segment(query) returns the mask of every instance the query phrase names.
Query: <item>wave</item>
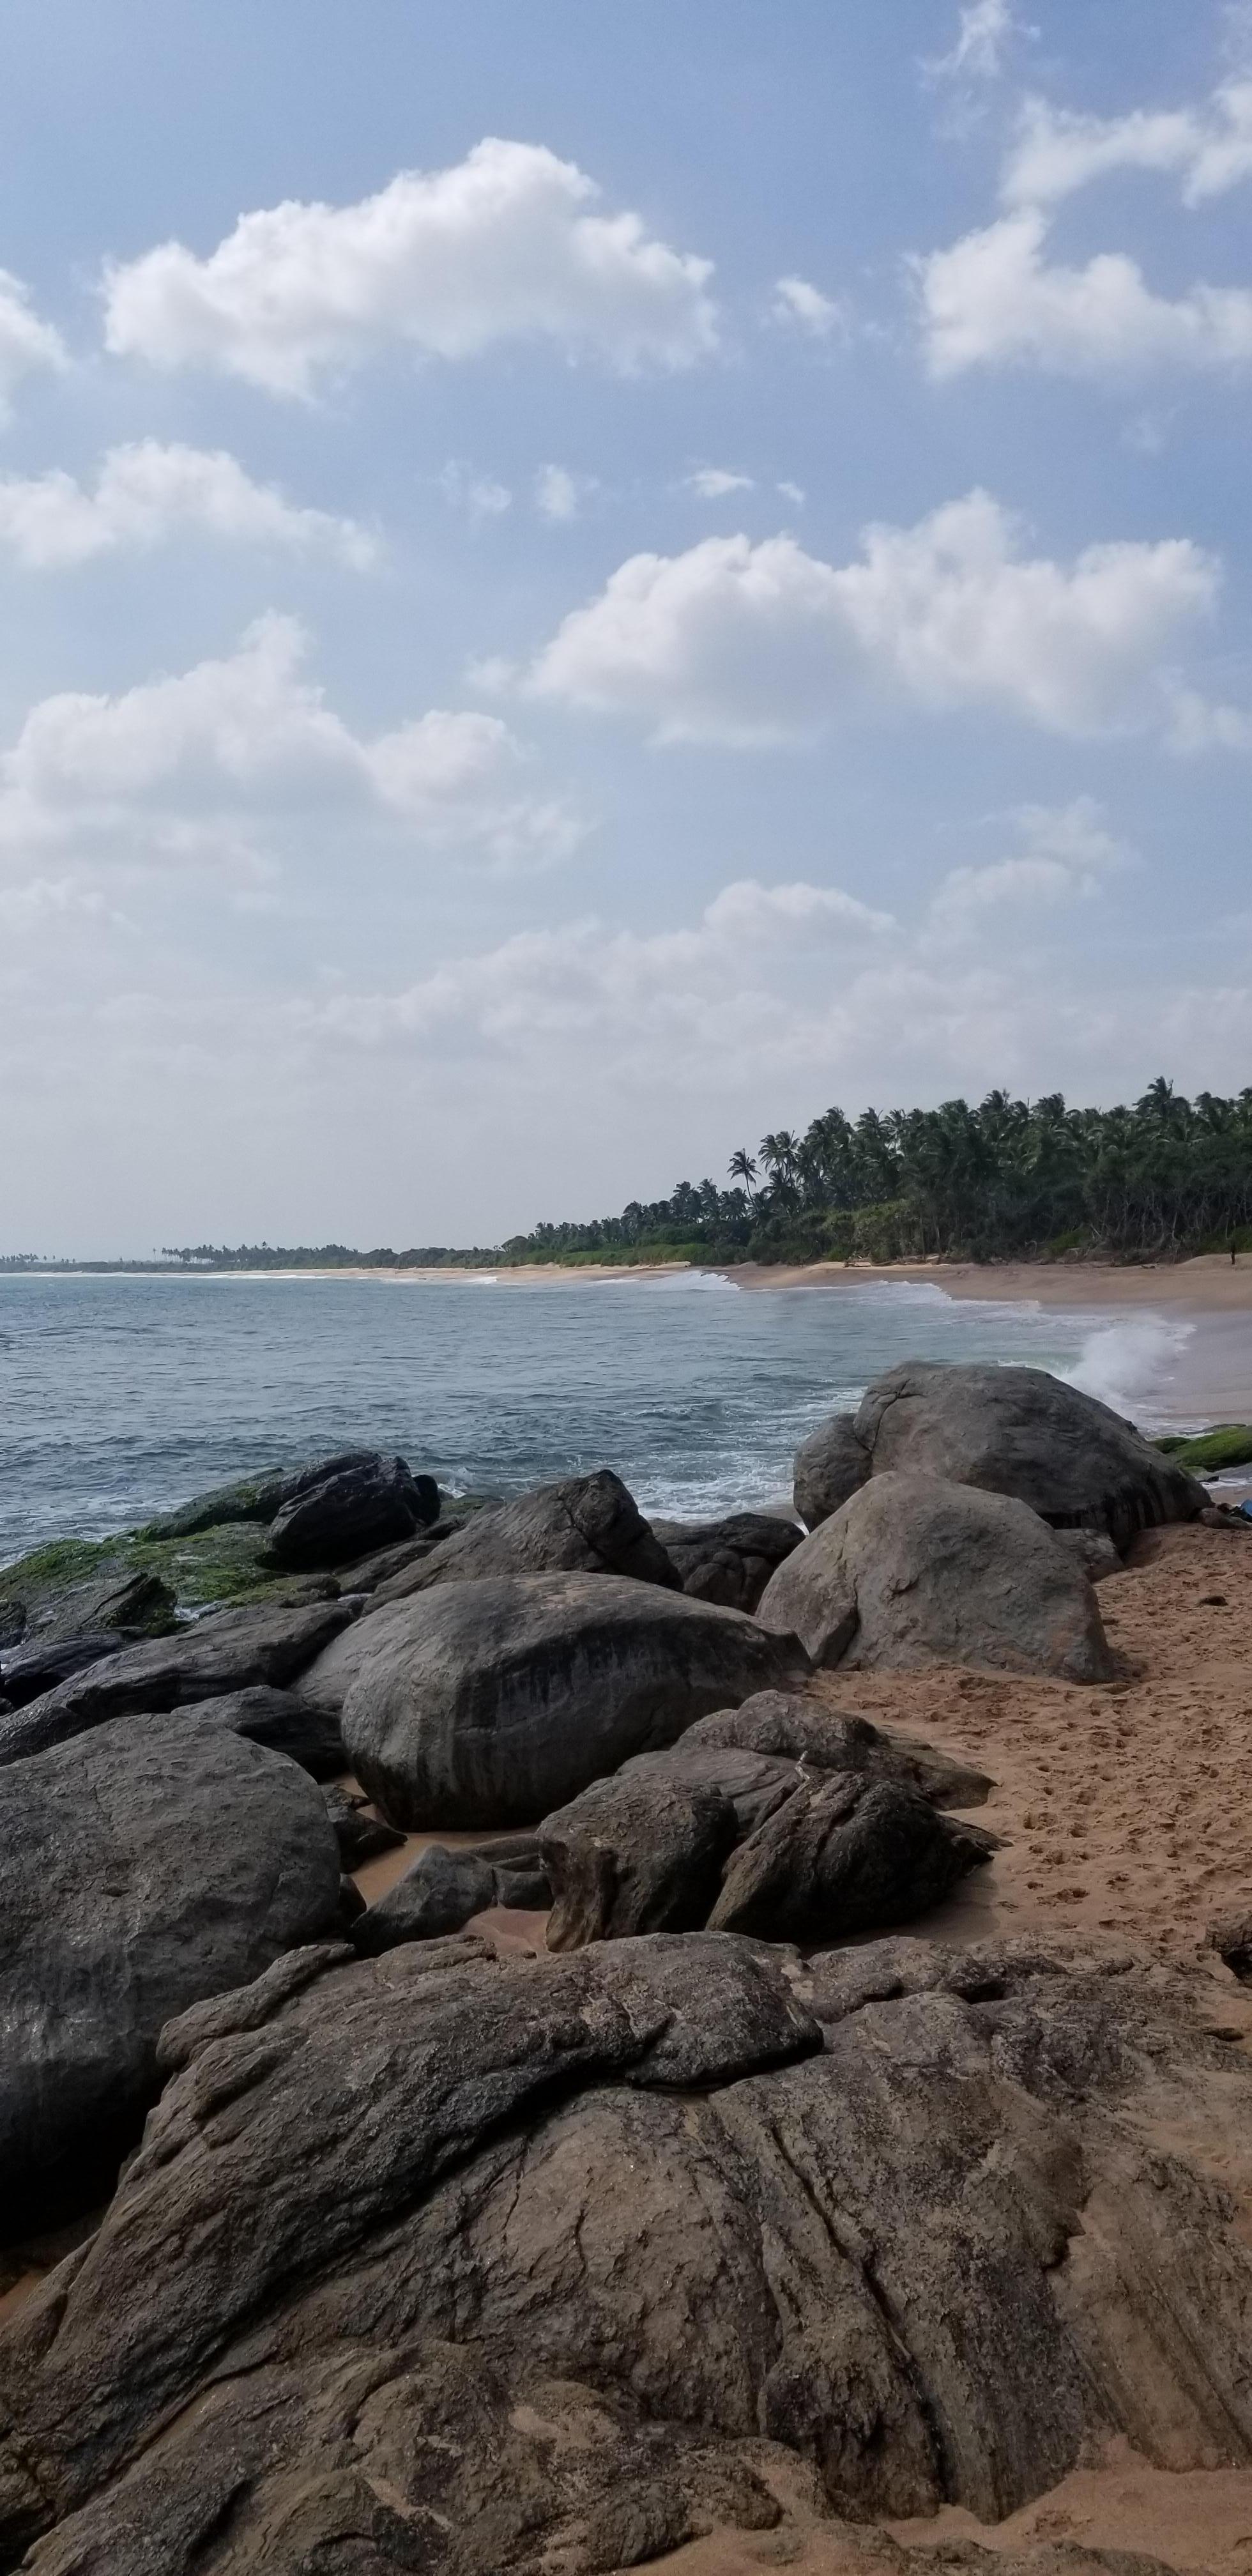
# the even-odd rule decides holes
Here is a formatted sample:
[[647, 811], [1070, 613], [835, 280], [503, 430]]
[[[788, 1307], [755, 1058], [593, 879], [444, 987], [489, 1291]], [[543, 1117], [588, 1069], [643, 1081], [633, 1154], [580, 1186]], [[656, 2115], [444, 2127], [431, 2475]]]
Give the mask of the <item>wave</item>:
[[1056, 1373], [1067, 1383], [1123, 1413], [1137, 1406], [1151, 1417], [1151, 1399], [1162, 1392], [1195, 1328], [1190, 1322], [1171, 1322], [1160, 1316], [1143, 1315], [1099, 1327], [1088, 1334], [1075, 1364]]
[[658, 1293], [726, 1291], [736, 1295], [742, 1293], [732, 1279], [720, 1272], [693, 1270], [639, 1283]]

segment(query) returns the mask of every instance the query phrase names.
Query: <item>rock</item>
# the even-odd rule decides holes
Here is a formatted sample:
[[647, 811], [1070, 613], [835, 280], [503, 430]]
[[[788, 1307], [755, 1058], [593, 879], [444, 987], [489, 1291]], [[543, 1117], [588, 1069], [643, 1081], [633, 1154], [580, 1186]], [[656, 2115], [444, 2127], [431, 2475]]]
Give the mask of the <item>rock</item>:
[[337, 1720], [301, 1700], [294, 1693], [263, 1684], [194, 1703], [197, 1720], [217, 1724], [254, 1742], [286, 1755], [316, 1780], [329, 1780], [346, 1771], [348, 1764]]
[[5, 1851], [5, 1895], [0, 1917], [0, 2195], [6, 2234], [18, 2234], [69, 2208], [86, 2206], [110, 2178], [157, 2090], [156, 2043], [162, 2024], [189, 2004], [250, 1980], [291, 1946], [316, 1939], [338, 1920], [339, 1852], [317, 1789], [291, 1762], [220, 1730], [182, 1717], [130, 1720], [98, 1728], [86, 1739], [31, 1759], [0, 1774], [0, 1845]]
[[403, 1944], [425, 1941], [459, 1931], [473, 1917], [497, 1903], [495, 1874], [484, 1854], [451, 1851], [435, 1844], [352, 1925], [351, 1936], [359, 1954], [374, 1957]]
[[278, 1567], [298, 1569], [332, 1565], [414, 1535], [419, 1528], [436, 1521], [439, 1511], [438, 1489], [430, 1476], [414, 1477], [403, 1459], [362, 1452], [330, 1463], [304, 1477], [287, 1495], [268, 1528], [267, 1555]]
[[824, 1483], [821, 1463], [805, 1463], [806, 1493], [824, 1519], [847, 1499], [851, 1486], [835, 1500], [843, 1467], [850, 1476], [860, 1451], [874, 1479], [886, 1472], [937, 1477], [1024, 1501], [1051, 1525], [1093, 1529], [1109, 1536], [1120, 1554], [1139, 1529], [1197, 1517], [1207, 1501], [1201, 1485], [1109, 1408], [1042, 1370], [981, 1364], [946, 1365], [909, 1360], [892, 1369], [870, 1387], [854, 1417], [838, 1417], [799, 1454], [796, 1471], [827, 1441], [832, 1465]]
[[919, 1740], [893, 1730], [880, 1728], [864, 1717], [827, 1708], [819, 1701], [779, 1692], [767, 1692], [700, 1720], [683, 1735], [681, 1750], [689, 1756], [704, 1748], [739, 1747], [762, 1755], [785, 1756], [813, 1771], [865, 1772], [914, 1787], [936, 1807], [961, 1809], [985, 1804], [994, 1784], [990, 1778], [970, 1765]]
[[937, 1664], [966, 1665], [1088, 1683], [1109, 1679], [1114, 1669], [1092, 1588], [1082, 1570], [1032, 1509], [1023, 1502], [925, 1474], [877, 1474], [806, 1541], [773, 1576], [759, 1607], [760, 1625], [799, 1636], [816, 1664], [863, 1670], [906, 1670]]
[[1058, 1527], [1054, 1531], [1057, 1542], [1072, 1554], [1093, 1585], [1125, 1570], [1123, 1561], [1112, 1541], [1106, 1533], [1084, 1528]]
[[1252, 1984], [1252, 1911], [1223, 1917], [1211, 1926], [1206, 1936], [1206, 1946], [1214, 1950], [1241, 1984]]
[[120, 1632], [123, 1637], [162, 1636], [172, 1629], [176, 1595], [162, 1579], [152, 1572], [117, 1565], [85, 1580], [63, 1582], [49, 1581], [42, 1590], [34, 1590], [26, 1605], [21, 1637], [22, 1644], [50, 1646], [104, 1630]]
[[270, 1468], [198, 1495], [174, 1511], [151, 1520], [140, 1533], [144, 1539], [158, 1541], [194, 1536], [210, 1528], [245, 1522], [267, 1523], [281, 1507], [290, 1478], [281, 1468]]
[[450, 1582], [558, 1572], [616, 1574], [677, 1589], [680, 1577], [623, 1483], [612, 1471], [605, 1470], [539, 1487], [498, 1508], [478, 1514], [433, 1557], [380, 1585], [376, 1599], [388, 1603]]
[[[344, 1742], [360, 1786], [394, 1823], [412, 1827], [488, 1827], [532, 1824], [636, 1752], [662, 1747], [708, 1710], [804, 1675], [808, 1662], [792, 1637], [768, 1636], [745, 1616], [651, 1585], [603, 1575], [561, 1574], [450, 1583], [360, 1622], [379, 1633], [377, 1649], [364, 1655], [341, 1705]], [[316, 1696], [320, 1675], [314, 1667], [305, 1686]]]
[[353, 1877], [345, 1872], [340, 1878], [339, 1929], [350, 1939], [353, 1925], [366, 1910], [366, 1900]]
[[[0, 2338], [0, 2564], [34, 2543], [25, 2576], [186, 2576], [189, 2569], [510, 2576], [542, 2566], [593, 2576], [701, 2532], [769, 2531], [788, 2493], [849, 2520], [848, 2553], [899, 2571], [1016, 2563], [953, 2538], [906, 2551], [865, 2525], [954, 2509], [989, 2524], [1021, 2511], [1118, 2435], [1161, 2470], [1252, 2465], [1245, 2217], [1252, 2180], [1252, 2066], [1199, 2029], [1191, 1985], [1113, 1947], [1031, 1939], [953, 1952], [900, 1938], [800, 1963], [739, 1940], [702, 1935], [610, 1943], [570, 1956], [500, 1963], [470, 1939], [410, 1946], [364, 1961], [327, 1947], [286, 1956], [252, 1987], [193, 2010], [166, 2033], [171, 2080], [97, 2235], [37, 2288]], [[788, 2513], [774, 2551], [780, 2564], [805, 2548]]]
[[[479, 1514], [499, 1507], [501, 1497], [468, 1494], [454, 1497], [441, 1492], [439, 1517], [409, 1538], [349, 1561], [341, 1570], [341, 1589], [372, 1593], [423, 1560]], [[401, 1589], [395, 1597], [405, 1597]]]
[[739, 1834], [735, 1809], [714, 1783], [669, 1774], [661, 1757], [591, 1786], [570, 1804], [546, 1818], [540, 1829], [540, 1848], [553, 1890], [553, 1908], [546, 1933], [549, 1950], [560, 1951], [640, 1933], [695, 1931], [705, 1926], [720, 1889], [722, 1868]]
[[39, 1642], [0, 1652], [0, 1685], [11, 1708], [23, 1706], [57, 1686], [62, 1681], [120, 1651], [125, 1641], [119, 1634], [102, 1631], [93, 1635], [75, 1637], [52, 1643]]
[[709, 1929], [742, 1932], [773, 1941], [839, 1939], [912, 1919], [936, 1906], [968, 1871], [985, 1863], [999, 1846], [995, 1837], [942, 1815], [913, 1788], [861, 1776], [835, 1775], [813, 1785], [805, 1784], [735, 1852], [708, 1920]]
[[167, 1710], [264, 1684], [282, 1688], [320, 1651], [354, 1616], [350, 1606], [336, 1602], [303, 1606], [243, 1607], [211, 1614], [165, 1638], [129, 1647], [69, 1678], [0, 1724], [0, 1767], [49, 1748], [117, 1716]]
[[677, 1570], [683, 1588], [690, 1596], [753, 1613], [771, 1574], [799, 1543], [804, 1533], [789, 1519], [767, 1513], [741, 1513], [700, 1525], [652, 1519], [652, 1532]]
[[350, 1873], [384, 1851], [402, 1847], [405, 1835], [365, 1812], [365, 1801], [352, 1799], [336, 1784], [328, 1784], [322, 1789], [327, 1818], [336, 1834], [343, 1871]]
[[817, 1429], [797, 1452], [794, 1463], [793, 1499], [795, 1510], [811, 1532], [835, 1513], [867, 1479], [871, 1470], [870, 1455], [857, 1437], [852, 1415], [836, 1415]]

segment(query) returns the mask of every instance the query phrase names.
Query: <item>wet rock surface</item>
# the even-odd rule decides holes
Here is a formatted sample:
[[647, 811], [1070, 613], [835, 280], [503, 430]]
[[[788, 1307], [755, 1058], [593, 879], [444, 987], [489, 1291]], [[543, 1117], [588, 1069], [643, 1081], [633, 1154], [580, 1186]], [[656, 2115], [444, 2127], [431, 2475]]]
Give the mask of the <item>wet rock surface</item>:
[[878, 1473], [803, 1543], [772, 1578], [757, 1611], [761, 1625], [797, 1633], [816, 1664], [853, 1670], [901, 1670], [948, 1663], [1087, 1682], [1109, 1679], [1113, 1669], [1093, 1589], [1084, 1570], [1027, 1503], [928, 1474]]
[[[504, 1965], [466, 1939], [356, 1961], [333, 1945], [287, 1956], [251, 1988], [188, 2012], [165, 2036], [170, 2082], [98, 2234], [53, 2274], [0, 2341], [0, 2492], [5, 2566], [31, 2543], [30, 2576], [250, 2576], [302, 2568], [338, 2576], [421, 2568], [446, 2576], [620, 2569], [708, 2530], [769, 2530], [798, 2471], [827, 2511], [851, 2521], [925, 2514], [950, 2501], [991, 2522], [1049, 2489], [1111, 2432], [1170, 2470], [1252, 2459], [1246, 2260], [1234, 2194], [1252, 2181], [1252, 2066], [1198, 2028], [1187, 1983], [1109, 1944], [1021, 1939], [958, 1951], [897, 1939], [800, 1962], [725, 1935], [615, 1942], [569, 1957]], [[866, 2532], [867, 2566], [978, 2565], [968, 2547], [899, 2551]]]
[[614, 1574], [678, 1589], [680, 1577], [622, 1480], [606, 1469], [538, 1488], [485, 1513], [478, 1514], [433, 1554], [379, 1585], [379, 1602], [396, 1600], [446, 1583], [550, 1573]]
[[440, 1505], [439, 1491], [432, 1477], [413, 1474], [406, 1459], [364, 1451], [329, 1461], [286, 1483], [281, 1503], [269, 1523], [265, 1550], [272, 1563], [285, 1570], [335, 1566], [347, 1559], [412, 1537], [418, 1530], [437, 1521]]
[[86, 2201], [111, 2175], [158, 2088], [155, 2045], [163, 2023], [191, 2002], [244, 1983], [292, 1945], [315, 1938], [337, 1921], [340, 1856], [317, 1788], [294, 1764], [188, 1714], [101, 1726], [88, 1737], [0, 1773], [0, 1835], [6, 1858], [0, 1925], [0, 2194], [6, 2234]]
[[336, 1601], [297, 1607], [270, 1606], [219, 1611], [164, 1637], [127, 1648], [74, 1675], [0, 1724], [0, 1765], [26, 1758], [118, 1716], [171, 1710], [259, 1685], [282, 1687], [312, 1661], [353, 1616], [352, 1608]]

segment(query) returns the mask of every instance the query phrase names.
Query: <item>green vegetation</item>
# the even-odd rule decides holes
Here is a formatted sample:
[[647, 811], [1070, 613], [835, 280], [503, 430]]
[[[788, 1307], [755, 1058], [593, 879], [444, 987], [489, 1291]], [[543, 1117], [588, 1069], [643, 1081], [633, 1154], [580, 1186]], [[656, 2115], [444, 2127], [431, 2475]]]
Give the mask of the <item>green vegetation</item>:
[[[1058, 1093], [1031, 1103], [994, 1090], [975, 1108], [959, 1098], [932, 1110], [866, 1111], [854, 1121], [832, 1107], [800, 1134], [784, 1129], [766, 1135], [755, 1153], [741, 1145], [729, 1159], [730, 1188], [682, 1180], [668, 1197], [589, 1222], [544, 1223], [495, 1247], [275, 1247], [261, 1245], [166, 1248], [165, 1265], [182, 1270], [487, 1267], [688, 1261], [696, 1263], [1054, 1259], [1169, 1260], [1197, 1252], [1252, 1251], [1252, 1087], [1229, 1099], [1203, 1092], [1189, 1101], [1162, 1076], [1130, 1107], [1072, 1109]], [[136, 1269], [141, 1264], [66, 1264], [81, 1269]], [[8, 1268], [44, 1266], [14, 1255]]]
[[1252, 1426], [1244, 1425], [1216, 1426], [1203, 1434], [1192, 1437], [1171, 1435], [1158, 1438], [1153, 1445], [1170, 1456], [1175, 1462], [1194, 1474], [1206, 1475], [1252, 1463]]
[[158, 1576], [175, 1596], [180, 1610], [195, 1610], [236, 1601], [280, 1600], [303, 1597], [298, 1579], [281, 1575], [259, 1561], [268, 1533], [262, 1525], [242, 1522], [216, 1526], [190, 1536], [154, 1540], [141, 1531], [125, 1532], [100, 1542], [66, 1541], [43, 1546], [0, 1570], [0, 1627], [6, 1604], [28, 1604], [85, 1583], [144, 1572]]

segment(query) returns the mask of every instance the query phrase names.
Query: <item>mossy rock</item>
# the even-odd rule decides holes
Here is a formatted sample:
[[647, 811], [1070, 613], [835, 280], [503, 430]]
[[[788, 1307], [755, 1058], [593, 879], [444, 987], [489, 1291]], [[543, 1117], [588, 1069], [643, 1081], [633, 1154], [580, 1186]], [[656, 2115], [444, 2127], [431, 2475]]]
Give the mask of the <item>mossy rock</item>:
[[1202, 1434], [1191, 1437], [1170, 1434], [1156, 1439], [1153, 1445], [1193, 1475], [1202, 1476], [1252, 1463], [1252, 1425], [1226, 1425], [1215, 1427]]
[[[278, 1575], [261, 1561], [267, 1531], [263, 1524], [239, 1522], [218, 1526], [186, 1537], [157, 1540], [135, 1531], [102, 1542], [60, 1541], [41, 1547], [0, 1571], [0, 1644], [13, 1643], [54, 1616], [59, 1629], [67, 1623], [57, 1612], [72, 1613], [75, 1594], [87, 1599], [102, 1584], [145, 1575], [155, 1579], [147, 1604], [124, 1624], [148, 1635], [168, 1633], [179, 1613], [235, 1603], [307, 1599], [308, 1582]], [[115, 1621], [83, 1618], [84, 1630]]]

